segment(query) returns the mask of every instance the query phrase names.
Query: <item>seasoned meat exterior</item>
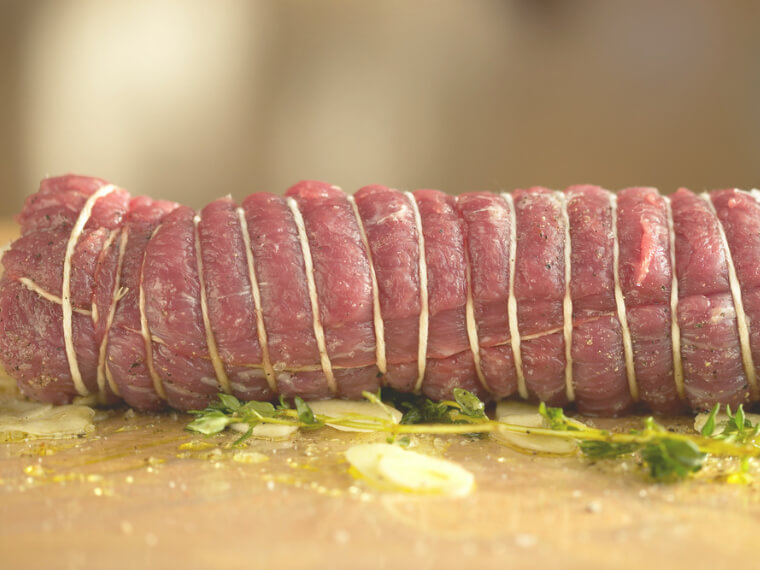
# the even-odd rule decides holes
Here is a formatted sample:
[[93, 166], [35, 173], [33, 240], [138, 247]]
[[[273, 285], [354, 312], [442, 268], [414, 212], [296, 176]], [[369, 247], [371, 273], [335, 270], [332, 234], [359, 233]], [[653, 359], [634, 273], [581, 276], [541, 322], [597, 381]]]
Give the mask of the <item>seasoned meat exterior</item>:
[[378, 185], [364, 187], [352, 195], [324, 182], [303, 181], [280, 195], [260, 192], [237, 203], [228, 195], [196, 211], [183, 205], [131, 195], [104, 180], [72, 175], [46, 179], [17, 216], [22, 235], [2, 257], [4, 271], [0, 283], [0, 362], [26, 395], [42, 401], [65, 403], [79, 396], [95, 397], [102, 403], [124, 402], [143, 410], [203, 408], [221, 391], [245, 400], [270, 400], [278, 396], [355, 399], [384, 386], [446, 400], [460, 386], [487, 400], [515, 397], [576, 408], [590, 415], [618, 415], [648, 409], [663, 414], [757, 401], [760, 364], [760, 194], [730, 189], [697, 195], [683, 188], [668, 197], [651, 188], [629, 188], [616, 193], [589, 184], [558, 191], [537, 187], [506, 193], [473, 192], [454, 196], [430, 189], [403, 192]]

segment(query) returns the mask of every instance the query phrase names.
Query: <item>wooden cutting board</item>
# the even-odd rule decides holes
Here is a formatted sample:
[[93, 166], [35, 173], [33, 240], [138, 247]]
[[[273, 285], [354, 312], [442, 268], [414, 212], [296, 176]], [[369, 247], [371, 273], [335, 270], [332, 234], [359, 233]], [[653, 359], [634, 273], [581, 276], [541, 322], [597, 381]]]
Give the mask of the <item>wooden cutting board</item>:
[[93, 434], [76, 440], [32, 440], [0, 444], [0, 556], [4, 568], [46, 567], [87, 568], [211, 568], [450, 568], [470, 565], [482, 568], [690, 568], [741, 567], [755, 559], [760, 515], [759, 487], [729, 485], [700, 480], [674, 485], [650, 484], [633, 463], [592, 465], [579, 459], [528, 456], [487, 440], [471, 440], [464, 437], [420, 437], [416, 447], [426, 453], [441, 454], [468, 467], [476, 475], [477, 489], [467, 498], [453, 499], [376, 491], [351, 477], [341, 452], [356, 442], [383, 440], [378, 434], [348, 434], [326, 429], [283, 442], [253, 440], [243, 451], [229, 447], [235, 436], [199, 437], [182, 430], [189, 418], [183, 414], [137, 415], [120, 410], [103, 413]]
[[[0, 445], [0, 568], [414, 568], [536, 568], [719, 568], [754, 564], [760, 530], [760, 485], [738, 486], [701, 479], [675, 485], [650, 484], [634, 463], [592, 464], [576, 458], [554, 458], [525, 455], [491, 441], [454, 437], [418, 437], [417, 449], [456, 460], [474, 473], [478, 488], [467, 498], [453, 499], [375, 491], [350, 476], [342, 452], [355, 442], [383, 440], [378, 434], [348, 434], [327, 429], [301, 434], [285, 443], [253, 439], [243, 451], [229, 447], [235, 436], [199, 437], [183, 430], [190, 418], [182, 414], [142, 415], [123, 409], [99, 413], [93, 434], [75, 440], [24, 440]], [[9, 224], [0, 224], [0, 245], [16, 232]], [[673, 426], [683, 428], [691, 418], [669, 420]], [[633, 420], [606, 423], [618, 427], [633, 426]]]

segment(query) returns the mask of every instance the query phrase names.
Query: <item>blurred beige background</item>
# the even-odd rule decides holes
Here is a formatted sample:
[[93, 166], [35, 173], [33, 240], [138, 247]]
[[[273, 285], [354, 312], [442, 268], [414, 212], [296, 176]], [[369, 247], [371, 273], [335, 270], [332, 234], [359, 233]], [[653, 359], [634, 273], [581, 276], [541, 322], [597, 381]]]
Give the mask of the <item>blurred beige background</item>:
[[554, 187], [589, 181], [615, 188], [646, 183], [670, 191], [683, 184], [694, 188], [760, 186], [760, 38], [756, 29], [760, 5], [752, 2], [672, 1], [613, 2], [517, 1], [214, 1], [44, 1], [0, 0], [0, 215], [11, 215], [44, 175], [74, 172], [103, 176], [135, 192], [179, 200], [195, 207], [227, 192], [239, 198], [255, 190], [283, 191], [298, 179], [319, 177], [351, 190], [375, 182], [403, 188], [436, 187], [451, 192], [542, 184]]

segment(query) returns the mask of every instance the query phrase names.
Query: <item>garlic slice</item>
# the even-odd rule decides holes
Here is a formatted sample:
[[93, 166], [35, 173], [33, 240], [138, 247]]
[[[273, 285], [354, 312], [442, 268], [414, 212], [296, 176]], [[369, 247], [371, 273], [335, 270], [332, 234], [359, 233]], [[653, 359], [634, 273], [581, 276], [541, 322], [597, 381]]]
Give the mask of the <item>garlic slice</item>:
[[384, 443], [375, 443], [373, 444], [360, 444], [349, 447], [345, 453], [346, 458], [357, 474], [371, 482], [382, 486], [383, 482], [379, 469], [379, 462], [383, 456], [393, 453], [401, 453], [404, 451], [397, 446]]
[[[502, 428], [490, 435], [496, 440], [518, 449], [533, 452], [561, 455], [569, 455], [575, 453], [578, 447], [576, 441], [567, 439], [544, 435], [515, 433]], [[521, 402], [503, 401], [497, 404], [495, 415], [497, 421], [530, 428], [549, 428], [545, 418], [540, 415], [536, 406]]]
[[13, 399], [0, 402], [0, 441], [16, 439], [18, 435], [24, 436], [47, 437], [61, 438], [82, 435], [94, 430], [93, 420], [95, 413], [93, 409], [87, 406], [73, 405], [53, 406], [49, 404], [36, 403]]
[[520, 401], [506, 400], [502, 400], [497, 403], [495, 411], [495, 418], [500, 421], [510, 416], [532, 414], [538, 415], [538, 409], [535, 405]]
[[360, 432], [378, 431], [374, 428], [382, 426], [383, 422], [389, 421], [398, 424], [403, 415], [400, 411], [390, 406], [367, 401], [353, 401], [331, 399], [309, 402], [310, 409], [316, 414], [339, 420], [350, 420], [354, 423], [368, 425], [367, 430], [360, 427], [347, 426], [327, 421], [326, 425], [341, 431]]
[[280, 440], [289, 439], [298, 430], [298, 426], [271, 424], [259, 424], [253, 427], [252, 434], [255, 437], [276, 440]]
[[382, 457], [379, 463], [379, 474], [398, 487], [414, 492], [441, 494], [454, 497], [464, 496], [470, 493], [474, 487], [474, 478], [473, 474], [457, 464], [444, 459], [432, 457], [405, 450], [402, 454], [389, 454]]
[[441, 458], [437, 458], [406, 450], [391, 444], [378, 443], [353, 446], [346, 451], [346, 458], [359, 475], [370, 483], [382, 489], [427, 494], [443, 495], [451, 497], [460, 497], [468, 494], [474, 489], [474, 475], [456, 463]]
[[[252, 429], [252, 436], [258, 438], [276, 440], [283, 440], [288, 439], [298, 430], [298, 426], [278, 424], [263, 423], [255, 425]], [[244, 422], [234, 423], [229, 425], [230, 429], [241, 433], [245, 433], [250, 429], [250, 425]]]

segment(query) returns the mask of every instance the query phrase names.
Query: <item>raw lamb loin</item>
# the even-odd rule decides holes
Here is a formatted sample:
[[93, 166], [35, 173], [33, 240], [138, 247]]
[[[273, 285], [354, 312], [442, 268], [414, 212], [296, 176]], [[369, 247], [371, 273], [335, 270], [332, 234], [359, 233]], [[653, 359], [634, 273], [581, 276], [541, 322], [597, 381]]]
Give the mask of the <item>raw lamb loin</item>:
[[42, 401], [65, 403], [78, 396], [97, 396], [104, 404], [121, 400], [142, 410], [204, 408], [221, 390], [251, 401], [284, 396], [360, 398], [362, 391], [387, 386], [437, 399], [450, 398], [454, 387], [466, 388], [485, 400], [518, 397], [563, 406], [572, 404], [587, 414], [618, 415], [643, 408], [662, 413], [707, 409], [717, 402], [734, 405], [757, 401], [757, 367], [760, 363], [760, 207], [755, 191], [721, 190], [698, 196], [683, 188], [667, 198], [651, 188], [630, 188], [614, 194], [596, 186], [574, 186], [560, 192], [538, 187], [500, 194], [473, 192], [454, 197], [434, 190], [400, 191], [369, 185], [351, 196], [326, 183], [306, 180], [280, 195], [256, 192], [237, 205], [227, 196], [196, 212], [179, 204], [136, 197], [102, 180], [72, 175], [46, 179], [17, 216], [22, 235], [3, 256], [4, 273], [0, 282], [0, 362], [26, 395]]

